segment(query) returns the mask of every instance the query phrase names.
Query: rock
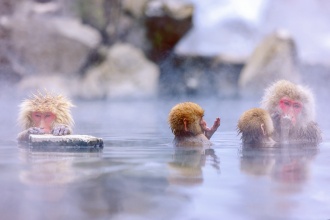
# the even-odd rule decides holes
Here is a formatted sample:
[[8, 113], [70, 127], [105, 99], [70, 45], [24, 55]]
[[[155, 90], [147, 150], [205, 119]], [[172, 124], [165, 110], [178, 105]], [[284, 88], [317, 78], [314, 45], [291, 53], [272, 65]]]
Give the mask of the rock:
[[144, 16], [145, 9], [147, 4], [150, 0], [122, 0], [122, 8], [126, 11], [127, 11], [131, 14], [136, 18], [140, 18]]
[[116, 0], [110, 0], [112, 1], [104, 0], [95, 0], [91, 1], [87, 0], [76, 0], [77, 4], [76, 6], [78, 10], [79, 15], [84, 23], [88, 24], [97, 29], [100, 31], [104, 30], [111, 19], [109, 18], [115, 18], [120, 12], [120, 1]]
[[28, 145], [31, 150], [50, 151], [81, 151], [79, 150], [97, 151], [103, 149], [103, 139], [88, 135], [71, 135], [59, 136], [49, 135], [30, 135], [29, 138]]
[[142, 51], [128, 44], [115, 44], [107, 51], [106, 60], [99, 65], [94, 67], [87, 71], [86, 76], [82, 79], [80, 89], [81, 97], [86, 99], [115, 98], [148, 98], [156, 96], [158, 87], [159, 70], [157, 66], [146, 58], [142, 52]]
[[198, 1], [194, 0], [197, 10], [194, 14], [194, 26], [184, 38], [180, 41], [176, 47], [177, 52], [181, 54], [189, 54], [209, 56], [216, 55], [232, 55], [244, 58], [249, 57], [260, 40], [277, 29], [280, 28], [288, 30], [294, 38], [296, 44], [299, 49], [299, 57], [302, 62], [311, 65], [316, 65], [320, 64], [329, 65], [330, 49], [329, 37], [330, 29], [329, 23], [330, 15], [330, 2], [326, 1], [305, 0], [301, 1], [273, 0], [272, 1], [264, 0], [251, 1], [249, 4], [244, 4], [239, 0], [230, 0], [232, 1], [219, 0], [215, 5], [213, 1]]
[[74, 78], [66, 78], [62, 76], [59, 74], [52, 74], [54, 75], [50, 75], [44, 76], [46, 75], [39, 76], [37, 75], [25, 77], [17, 84], [17, 90], [22, 94], [29, 94], [42, 89], [46, 88], [51, 91], [59, 93], [69, 97], [72, 97], [76, 95], [77, 89], [79, 85], [78, 84], [78, 77]]
[[7, 17], [1, 17], [0, 15], [0, 81], [1, 87], [7, 86], [11, 87], [13, 84], [18, 82], [22, 77], [15, 67], [15, 65], [13, 61], [13, 53], [11, 45], [11, 32], [8, 28], [7, 25], [7, 21], [8, 21]]
[[23, 15], [18, 13], [11, 21], [11, 29], [12, 35], [11, 39], [14, 53], [16, 53], [22, 65], [26, 75], [33, 74], [50, 74], [57, 73], [65, 75], [72, 75], [78, 73], [87, 60], [91, 52], [100, 44], [101, 40], [99, 33], [89, 26], [83, 24], [77, 19], [49, 16], [44, 16], [41, 14]]
[[157, 62], [162, 61], [166, 55], [170, 53], [174, 48], [181, 38], [191, 29], [192, 25], [192, 19], [194, 8], [192, 4], [185, 1], [176, 1], [172, 0], [168, 1], [155, 0], [148, 2], [145, 13], [146, 15], [146, 19], [147, 37], [151, 43], [151, 49], [149, 53], [150, 59]]
[[4, 0], [0, 0], [0, 81], [1, 87], [12, 87], [12, 85], [20, 80], [22, 76], [15, 68], [15, 65], [13, 59], [13, 53], [11, 39], [11, 31], [9, 25], [10, 21], [9, 21], [15, 9], [15, 8], [19, 1]]
[[162, 73], [160, 77], [160, 95], [165, 96], [179, 96], [194, 95], [203, 97], [208, 96], [215, 96], [223, 98], [236, 97], [237, 95], [237, 82], [240, 70], [242, 69], [242, 63], [229, 63], [218, 57], [198, 56], [180, 55], [176, 54], [167, 58], [161, 66]]
[[276, 80], [285, 79], [296, 83], [300, 81], [300, 75], [298, 72], [298, 58], [295, 43], [293, 39], [287, 32], [282, 30], [283, 31], [277, 31], [265, 38], [257, 47], [245, 65], [241, 73], [238, 81], [240, 92], [242, 96], [260, 96], [268, 85]]
[[78, 9], [78, 15], [82, 20], [85, 23], [97, 29], [101, 33], [103, 45], [111, 45], [119, 41], [121, 42], [131, 44], [146, 51], [149, 49], [149, 43], [146, 38], [144, 20], [144, 10], [146, 3], [150, 0], [97, 0], [93, 1], [85, 0], [77, 0], [76, 6]]

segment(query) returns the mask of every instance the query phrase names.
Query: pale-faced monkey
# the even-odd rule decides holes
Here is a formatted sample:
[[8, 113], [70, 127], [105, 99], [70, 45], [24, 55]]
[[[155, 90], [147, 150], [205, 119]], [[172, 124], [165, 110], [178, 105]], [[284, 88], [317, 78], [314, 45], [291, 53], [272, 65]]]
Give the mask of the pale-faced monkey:
[[220, 125], [220, 118], [216, 118], [212, 128], [208, 128], [206, 123], [203, 118], [204, 114], [204, 110], [197, 104], [192, 102], [183, 102], [185, 103], [180, 103], [174, 106], [171, 110], [168, 117], [168, 121], [171, 128], [172, 132], [175, 136], [174, 141], [175, 146], [200, 146], [211, 145], [211, 142], [209, 140], [214, 133]]
[[244, 112], [240, 117], [237, 126], [238, 133], [241, 134], [241, 137], [243, 144], [248, 144], [256, 146], [262, 145], [266, 146], [275, 144], [275, 141], [271, 137], [274, 131], [274, 128], [272, 120], [270, 116], [266, 110], [259, 108], [253, 108]]
[[307, 88], [300, 85], [297, 85], [285, 80], [280, 80], [267, 88], [262, 100], [261, 105], [271, 116], [274, 126], [274, 133], [273, 137], [276, 142], [288, 142], [293, 143], [310, 142], [319, 143], [321, 140], [321, 132], [317, 124], [314, 120], [314, 98], [312, 92]]
[[33, 94], [30, 98], [23, 101], [20, 106], [18, 121], [23, 130], [17, 137], [18, 141], [27, 141], [30, 134], [51, 134], [59, 136], [63, 135], [67, 135], [72, 133], [72, 127], [74, 123], [70, 110], [73, 105], [68, 99], [61, 95], [56, 95], [45, 91], [44, 93], [40, 92]]

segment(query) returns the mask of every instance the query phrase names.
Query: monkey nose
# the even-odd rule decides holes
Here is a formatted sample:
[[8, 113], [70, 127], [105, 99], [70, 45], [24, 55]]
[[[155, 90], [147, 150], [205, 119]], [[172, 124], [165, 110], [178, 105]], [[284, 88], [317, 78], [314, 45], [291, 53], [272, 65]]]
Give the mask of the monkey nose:
[[43, 120], [41, 120], [39, 127], [40, 128], [42, 128], [42, 130], [45, 126], [45, 124]]
[[293, 125], [297, 124], [296, 123], [296, 118], [294, 112], [290, 112], [288, 115]]

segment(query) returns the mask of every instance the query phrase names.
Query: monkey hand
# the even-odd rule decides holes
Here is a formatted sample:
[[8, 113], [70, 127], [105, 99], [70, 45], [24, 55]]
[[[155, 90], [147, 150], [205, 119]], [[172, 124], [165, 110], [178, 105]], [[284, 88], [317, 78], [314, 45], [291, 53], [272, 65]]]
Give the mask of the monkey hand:
[[205, 123], [205, 126], [202, 127], [205, 133], [205, 136], [209, 139], [210, 139], [220, 125], [220, 118], [216, 118], [216, 119], [212, 127], [210, 128], [207, 127]]
[[28, 134], [45, 134], [44, 130], [45, 129], [36, 127], [32, 127], [27, 130]]
[[283, 117], [282, 115], [281, 122], [281, 127], [285, 129], [289, 129], [294, 124], [291, 117], [288, 115], [284, 115]]
[[52, 131], [52, 134], [56, 136], [60, 136], [67, 135], [71, 134], [71, 130], [69, 126], [62, 124], [58, 124], [56, 125], [55, 125]]

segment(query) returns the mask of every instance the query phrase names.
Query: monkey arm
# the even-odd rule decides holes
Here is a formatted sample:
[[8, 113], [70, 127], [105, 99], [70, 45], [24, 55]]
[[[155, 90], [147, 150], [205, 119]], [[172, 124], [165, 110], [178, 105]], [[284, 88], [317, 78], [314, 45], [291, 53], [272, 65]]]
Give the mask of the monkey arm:
[[29, 134], [28, 130], [26, 130], [21, 132], [20, 132], [17, 137], [17, 140], [20, 141], [27, 141], [28, 140]]
[[18, 134], [17, 139], [19, 141], [28, 141], [29, 135], [32, 134], [44, 134], [44, 133], [43, 129], [36, 127], [32, 127], [28, 129], [23, 131]]
[[297, 132], [297, 136], [296, 139], [306, 141], [308, 142], [319, 143], [322, 141], [322, 133], [317, 123], [315, 122], [310, 122], [306, 127], [302, 128]]
[[205, 123], [205, 126], [202, 127], [206, 137], [209, 139], [210, 139], [220, 125], [220, 118], [216, 118], [216, 119], [212, 127], [210, 128], [207, 127]]

